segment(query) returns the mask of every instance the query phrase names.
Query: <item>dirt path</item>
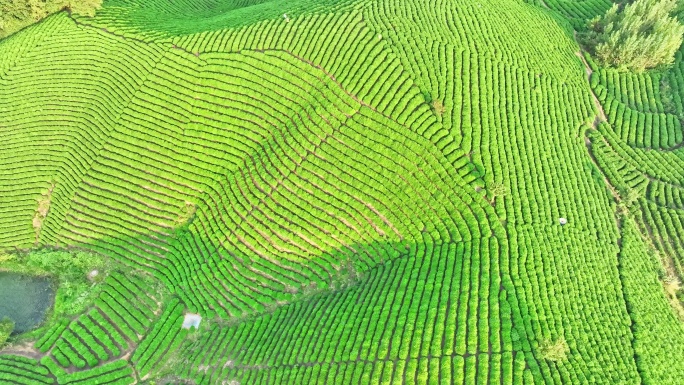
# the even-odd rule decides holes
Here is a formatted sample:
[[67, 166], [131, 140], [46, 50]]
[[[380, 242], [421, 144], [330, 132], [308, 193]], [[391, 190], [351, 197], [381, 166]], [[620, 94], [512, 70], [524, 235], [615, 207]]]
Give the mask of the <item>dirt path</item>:
[[665, 279], [661, 280], [669, 301], [675, 310], [678, 317], [684, 323], [684, 304], [678, 299], [676, 295], [682, 284], [676, 271], [674, 261], [672, 257], [668, 255], [664, 259], [663, 264], [667, 272], [667, 274], [670, 279]]
[[31, 342], [26, 342], [16, 345], [11, 345], [5, 348], [0, 350], [0, 355], [15, 355], [40, 360], [45, 354], [35, 349]]
[[[591, 149], [592, 143], [588, 136], [585, 133], [585, 143], [589, 158], [596, 168], [600, 171], [607, 188], [617, 203], [621, 202], [621, 198], [616, 188], [609, 181], [599, 164]], [[596, 130], [601, 122], [608, 122], [602, 105], [591, 87], [589, 87], [594, 104], [596, 108], [597, 114], [592, 124], [592, 129]], [[584, 53], [578, 40], [576, 31], [573, 31], [573, 37], [579, 48], [579, 50], [575, 53], [580, 59], [584, 65], [587, 79], [589, 83], [593, 72], [591, 67], [586, 60], [583, 54]], [[621, 225], [620, 220], [616, 217], [616, 224], [621, 232]], [[618, 240], [621, 247], [621, 239]]]
[[[596, 128], [602, 122], [606, 122], [607, 120], [605, 112], [602, 105], [591, 87], [590, 86], [590, 90], [594, 104], [598, 112], [597, 118], [593, 121], [593, 127]], [[575, 53], [580, 59], [584, 65], [587, 79], [590, 83], [593, 72], [591, 67], [586, 60], [584, 56], [584, 52], [582, 49], [577, 37], [577, 32], [573, 30], [573, 36], [575, 41], [578, 45], [580, 49]]]
[[[585, 143], [590, 159], [600, 172], [607, 187], [616, 203], [620, 203], [622, 200], [616, 188], [611, 183], [602, 169], [599, 165], [595, 156], [592, 151], [592, 142], [586, 134], [585, 136]], [[671, 305], [676, 312], [680, 319], [684, 320], [684, 308], [674, 295], [674, 293], [679, 287], [679, 281], [676, 280], [670, 283], [661, 280], [662, 285], [665, 292]], [[592, 125], [591, 129], [596, 130], [601, 122], [607, 122], [607, 118], [602, 105], [590, 85], [590, 90], [597, 113]], [[618, 250], [618, 270], [622, 270], [621, 261], [623, 224], [623, 220], [630, 220], [627, 218], [622, 218], [619, 209], [614, 213], [616, 226], [618, 230], [619, 236], [617, 240]], [[577, 37], [577, 32], [573, 31], [574, 40], [578, 44], [579, 50], [575, 53], [580, 59], [584, 65], [587, 81], [591, 82], [591, 77], [594, 72], [584, 56], [584, 53]], [[632, 332], [632, 339], [631, 344], [635, 352], [634, 359], [638, 366], [638, 360], [636, 356], [635, 340], [635, 322], [632, 314], [628, 312], [631, 322], [630, 329]], [[644, 240], [651, 241], [653, 234], [644, 234], [639, 231]], [[629, 303], [626, 298], [622, 297], [626, 304]], [[643, 377], [639, 370], [639, 374], [643, 381]], [[546, 7], [543, 0], [539, 1]], [[667, 269], [667, 261], [664, 264]], [[606, 145], [610, 146], [610, 144], [606, 142]]]

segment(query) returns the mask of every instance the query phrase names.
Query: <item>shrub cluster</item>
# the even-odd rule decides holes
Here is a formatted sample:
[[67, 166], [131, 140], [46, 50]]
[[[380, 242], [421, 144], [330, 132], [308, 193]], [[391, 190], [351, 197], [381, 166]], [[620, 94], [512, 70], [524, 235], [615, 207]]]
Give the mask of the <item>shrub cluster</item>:
[[39, 364], [36, 360], [22, 356], [8, 355], [0, 355], [0, 383], [15, 384], [28, 384], [33, 385], [50, 384], [54, 384], [54, 380], [50, 376], [49, 370]]
[[102, 0], [5, 0], [0, 3], [0, 39], [9, 35], [20, 29], [39, 21], [52, 14], [66, 9], [73, 13], [85, 16], [94, 16], [95, 12], [102, 6]]
[[11, 334], [14, 329], [14, 323], [11, 319], [7, 318], [0, 320], [0, 348], [2, 348], [5, 344], [9, 338]]
[[623, 9], [620, 4], [614, 4], [603, 17], [592, 19], [590, 39], [597, 58], [604, 64], [616, 67], [622, 70], [642, 71], [649, 68], [671, 64], [674, 60], [674, 55], [681, 45], [684, 32], [684, 27], [677, 18], [671, 15], [677, 5], [677, 0], [637, 0], [632, 3], [626, 4]]

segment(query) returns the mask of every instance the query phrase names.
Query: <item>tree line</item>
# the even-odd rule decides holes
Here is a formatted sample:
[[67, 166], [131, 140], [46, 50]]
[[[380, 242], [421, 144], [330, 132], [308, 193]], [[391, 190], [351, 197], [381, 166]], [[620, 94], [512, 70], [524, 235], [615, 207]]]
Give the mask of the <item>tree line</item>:
[[87, 16], [94, 16], [96, 10], [101, 7], [102, 0], [0, 0], [0, 38], [3, 38], [54, 13], [64, 10], [80, 15]]
[[601, 17], [596, 17], [589, 22], [589, 30], [586, 41], [593, 50], [594, 56], [604, 65], [615, 67], [622, 70], [640, 71], [673, 63], [675, 54], [681, 45], [684, 32], [684, 27], [676, 15], [682, 15], [683, 4], [677, 0], [638, 0], [625, 4], [616, 3]]

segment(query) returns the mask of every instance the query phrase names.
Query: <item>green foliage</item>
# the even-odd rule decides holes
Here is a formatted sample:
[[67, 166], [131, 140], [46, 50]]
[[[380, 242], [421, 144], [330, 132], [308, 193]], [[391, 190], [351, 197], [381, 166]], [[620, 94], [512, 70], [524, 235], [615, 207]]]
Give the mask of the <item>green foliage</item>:
[[446, 112], [446, 108], [440, 100], [433, 100], [432, 103], [432, 107], [437, 115], [442, 115]]
[[175, 36], [249, 26], [266, 21], [270, 23], [288, 23], [303, 15], [318, 13], [332, 13], [335, 9], [347, 6], [354, 1], [348, 0], [289, 0], [285, 2], [277, 0], [178, 0], [171, 2], [167, 0], [109, 0], [94, 19], [82, 20], [87, 23], [117, 31], [134, 31], [139, 35], [158, 36], [162, 34], [166, 36]]
[[[672, 260], [671, 270], [681, 277], [684, 270], [684, 254], [678, 246], [682, 240], [682, 231], [680, 211], [684, 206], [684, 190], [679, 186], [684, 174], [684, 165], [681, 161], [681, 145], [684, 141], [683, 123], [684, 111], [684, 60], [681, 47], [671, 67], [659, 72], [627, 73], [612, 69], [595, 69], [591, 79], [591, 86], [606, 114], [607, 124], [599, 125], [599, 132], [592, 140], [592, 151], [612, 185], [619, 194], [622, 202], [617, 207], [621, 214], [629, 214], [637, 219], [641, 232], [651, 235], [650, 246], [666, 261]], [[659, 266], [661, 279], [667, 276], [665, 266]]]
[[[97, 283], [104, 277], [103, 270], [108, 269], [108, 263], [104, 258], [88, 252], [73, 252], [45, 249], [41, 249], [23, 254], [14, 255], [12, 260], [4, 265], [3, 269], [27, 274], [51, 276], [55, 278], [56, 288], [54, 311], [54, 317], [68, 316], [80, 313], [91, 303], [98, 293]], [[101, 273], [92, 281], [87, 277], [92, 270], [97, 270]]]
[[339, 268], [333, 276], [330, 286], [331, 290], [337, 290], [344, 289], [353, 285], [359, 281], [360, 275], [354, 265], [352, 261], [348, 259], [348, 260], [342, 262]]
[[583, 0], [579, 1], [575, 0], [544, 0], [544, 5], [562, 15], [559, 19], [560, 22], [568, 21], [576, 31], [584, 32], [587, 27], [587, 20], [588, 20], [605, 13], [614, 3], [610, 0]]
[[539, 344], [538, 352], [543, 359], [556, 362], [561, 361], [565, 361], [569, 352], [569, 347], [564, 337], [560, 337], [555, 340], [544, 340]]
[[502, 183], [494, 182], [490, 183], [487, 187], [487, 192], [490, 197], [490, 202], [494, 203], [497, 197], [502, 197], [506, 195], [507, 195], [508, 191], [507, 187]]
[[11, 334], [14, 329], [14, 322], [7, 318], [3, 318], [5, 319], [0, 320], [0, 348], [2, 348], [9, 338]]
[[11, 262], [16, 260], [16, 256], [15, 256], [11, 254], [0, 252], [0, 264], [5, 264], [5, 265]]
[[623, 247], [620, 252], [621, 274], [627, 306], [634, 324], [634, 337], [638, 342], [635, 346], [635, 352], [639, 357], [639, 365], [645, 383], [662, 384], [677, 383], [684, 369], [684, 362], [680, 359], [684, 354], [684, 322], [677, 317], [677, 311], [669, 300], [656, 271], [663, 267], [661, 260], [649, 250], [637, 230], [635, 222], [630, 219], [624, 222]]
[[592, 32], [589, 36], [597, 59], [605, 65], [614, 66], [621, 70], [641, 71], [658, 66], [671, 64], [674, 59], [674, 55], [681, 45], [684, 28], [677, 19], [671, 15], [677, 5], [677, 0], [638, 0], [621, 8], [619, 4], [613, 5], [603, 17], [593, 19], [591, 23]]
[[95, 16], [96, 11], [100, 9], [102, 5], [103, 0], [61, 0], [63, 4], [63, 7], [78, 15], [83, 16], [91, 17]]
[[[109, 0], [93, 20], [56, 15], [17, 37], [0, 42], [0, 170], [0, 190], [10, 195], [0, 201], [0, 247], [24, 247], [36, 241], [29, 222], [48, 180], [56, 182], [49, 206], [42, 204], [40, 244], [80, 247], [128, 264], [146, 274], [108, 273], [91, 307], [46, 328], [35, 344], [45, 357], [22, 368], [22, 373], [47, 372], [58, 382], [126, 384], [170, 371], [176, 383], [476, 383], [639, 383], [635, 350], [644, 333], [631, 342], [631, 320], [621, 288], [617, 245], [621, 235], [604, 180], [620, 185], [619, 192], [638, 191], [631, 208], [648, 204], [642, 219], [663, 238], [662, 248], [679, 249], [682, 163], [676, 152], [683, 135], [676, 130], [676, 115], [662, 109], [657, 92], [660, 79], [595, 71], [591, 83], [610, 120], [584, 139], [585, 124], [594, 120], [595, 107], [568, 30], [557, 26], [559, 17], [517, 0], [416, 1], [408, 0], [289, 2], [190, 0]], [[603, 0], [545, 1], [578, 19], [608, 7]], [[178, 325], [186, 309], [209, 320], [188, 340]], [[679, 74], [667, 73], [673, 107], [679, 109]], [[531, 338], [541, 335], [567, 339], [545, 341], [540, 354]], [[0, 368], [0, 381], [11, 376], [12, 365]], [[572, 220], [561, 229], [555, 219], [562, 216]], [[139, 378], [121, 358], [127, 354]], [[650, 179], [638, 167], [654, 171]], [[568, 357], [568, 344], [579, 353]]]
[[0, 0], [0, 38], [6, 37], [20, 29], [39, 21], [51, 14], [66, 9], [75, 14], [92, 17], [102, 4], [102, 0]]
[[185, 202], [180, 211], [176, 220], [176, 224], [181, 225], [187, 225], [189, 221], [191, 221], [196, 211], [196, 207], [193, 203], [189, 202]]
[[131, 361], [136, 367], [141, 376], [145, 376], [158, 367], [163, 366], [165, 356], [176, 350], [185, 337], [190, 332], [186, 329], [182, 329], [184, 307], [177, 298], [172, 298], [166, 305], [166, 307], [160, 317], [160, 321], [154, 324], [150, 332], [140, 343], [138, 347], [131, 357]]
[[42, 366], [34, 359], [21, 356], [9, 355], [0, 355], [0, 383], [14, 384], [47, 385], [54, 385], [54, 378], [51, 377], [48, 369]]

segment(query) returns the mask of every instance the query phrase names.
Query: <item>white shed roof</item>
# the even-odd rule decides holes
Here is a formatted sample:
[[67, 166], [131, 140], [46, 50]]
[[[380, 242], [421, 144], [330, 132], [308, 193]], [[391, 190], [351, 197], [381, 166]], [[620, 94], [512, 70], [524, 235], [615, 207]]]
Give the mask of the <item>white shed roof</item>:
[[194, 326], [197, 329], [199, 326], [202, 319], [202, 318], [199, 314], [187, 313], [184, 318], [184, 322], [183, 323], [182, 328], [187, 329], [189, 329]]

